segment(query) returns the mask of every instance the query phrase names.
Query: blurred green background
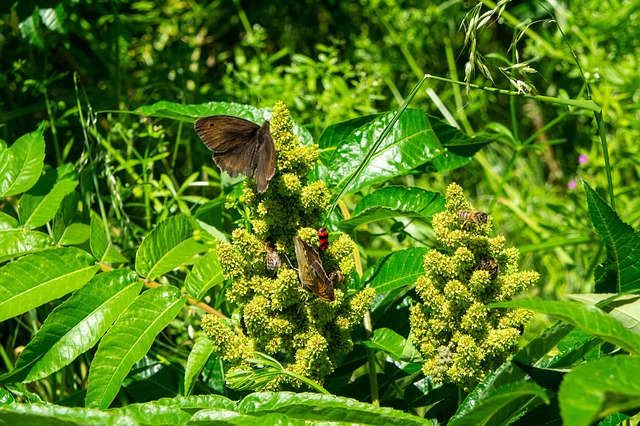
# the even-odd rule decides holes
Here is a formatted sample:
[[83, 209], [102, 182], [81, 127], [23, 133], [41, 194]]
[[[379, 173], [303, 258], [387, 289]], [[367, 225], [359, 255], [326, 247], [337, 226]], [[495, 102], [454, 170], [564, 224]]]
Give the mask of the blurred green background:
[[[171, 0], [158, 2], [123, 0], [119, 1], [4, 1], [0, 11], [0, 137], [8, 145], [46, 120], [47, 162], [52, 168], [68, 161], [84, 168], [87, 153], [93, 154], [104, 182], [104, 197], [116, 200], [111, 207], [132, 217], [133, 237], [144, 234], [156, 220], [135, 214], [141, 185], [151, 185], [158, 195], [153, 204], [158, 217], [172, 209], [163, 200], [171, 181], [179, 185], [194, 174], [215, 174], [210, 156], [187, 122], [155, 121], [126, 112], [162, 100], [191, 104], [213, 101], [229, 101], [269, 108], [278, 100], [285, 101], [295, 120], [307, 127], [316, 139], [329, 124], [397, 108], [424, 73], [462, 81], [468, 61], [476, 66], [470, 82], [514, 91], [517, 83], [537, 94], [577, 99], [587, 97], [584, 81], [589, 83], [593, 100], [603, 108], [619, 216], [636, 229], [640, 217], [638, 180], [640, 127], [639, 2], [574, 1], [541, 3], [531, 1], [485, 2], [479, 10], [474, 3], [459, 1], [222, 1], [206, 2]], [[531, 296], [559, 299], [564, 293], [593, 291], [593, 269], [604, 252], [591, 230], [579, 178], [585, 179], [605, 197], [604, 157], [592, 113], [459, 86], [429, 79], [411, 105], [459, 126], [466, 134], [488, 133], [495, 139], [464, 168], [438, 174], [424, 168], [393, 182], [442, 192], [452, 180], [462, 185], [471, 202], [494, 216], [494, 228], [524, 253], [522, 269], [535, 269], [543, 275]], [[401, 220], [375, 224], [355, 233], [365, 263], [369, 264], [393, 249], [429, 243], [426, 225]], [[217, 197], [219, 191], [194, 185], [181, 194], [188, 205], [190, 193]], [[474, 27], [474, 18], [496, 7], [505, 8]], [[88, 120], [95, 124], [95, 134], [85, 135], [82, 126]], [[361, 193], [344, 199], [351, 208]], [[11, 199], [4, 201], [3, 210], [12, 209]], [[491, 73], [492, 80], [481, 72], [482, 65]]]

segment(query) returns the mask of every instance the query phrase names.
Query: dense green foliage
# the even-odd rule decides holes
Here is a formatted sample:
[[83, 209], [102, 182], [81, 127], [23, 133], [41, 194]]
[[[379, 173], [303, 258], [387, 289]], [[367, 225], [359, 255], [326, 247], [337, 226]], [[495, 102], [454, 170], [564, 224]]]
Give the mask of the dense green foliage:
[[[91, 424], [113, 422], [178, 424], [223, 419], [235, 424], [254, 423], [257, 415], [269, 423], [327, 422], [493, 424], [513, 419], [590, 424], [605, 416], [609, 425], [638, 413], [636, 376], [640, 375], [637, 294], [640, 284], [640, 238], [635, 230], [640, 219], [639, 19], [637, 3], [573, 2], [553, 7], [532, 2], [471, 5], [461, 2], [239, 2], [63, 0], [39, 2], [6, 2], [0, 8], [0, 196], [0, 423], [17, 424], [48, 416]], [[246, 360], [242, 386], [229, 387], [228, 364], [215, 356], [211, 342], [202, 335], [199, 325], [206, 311], [223, 317], [231, 332], [242, 333], [244, 312], [226, 297], [233, 285], [216, 254], [219, 243], [237, 240], [237, 230], [256, 228], [255, 213], [241, 181], [220, 172], [192, 128], [194, 118], [216, 114], [240, 116], [262, 123], [277, 100], [286, 103], [302, 146], [319, 145], [319, 165], [307, 176], [311, 184], [324, 182], [336, 208], [312, 225], [330, 227], [333, 244], [343, 232], [355, 241], [355, 270], [343, 284], [344, 299], [367, 287], [377, 292], [369, 315], [351, 334], [353, 352], [333, 359], [332, 373], [316, 384], [294, 376], [299, 390], [327, 393], [250, 392], [286, 373], [276, 359], [260, 353]], [[425, 274], [424, 257], [437, 246], [431, 220], [444, 209], [444, 191], [453, 180], [462, 187], [471, 205], [491, 214], [494, 231], [522, 253], [519, 269], [536, 271], [541, 279], [519, 300], [492, 305], [491, 309], [529, 309], [562, 321], [554, 325], [538, 316], [526, 329], [517, 354], [468, 393], [450, 384], [441, 385], [421, 373], [424, 362], [410, 333], [410, 308], [421, 302], [414, 285]]]

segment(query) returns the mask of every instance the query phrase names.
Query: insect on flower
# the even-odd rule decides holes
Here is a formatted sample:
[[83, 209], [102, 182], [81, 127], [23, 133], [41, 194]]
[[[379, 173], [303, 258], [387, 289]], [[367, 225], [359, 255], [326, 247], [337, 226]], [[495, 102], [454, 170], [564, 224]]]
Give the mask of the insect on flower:
[[281, 266], [282, 263], [278, 252], [276, 251], [271, 242], [267, 241], [265, 244], [266, 255], [265, 260], [266, 267], [269, 271], [273, 271]]
[[495, 279], [498, 275], [499, 271], [499, 265], [496, 259], [491, 257], [487, 257], [489, 258], [484, 258], [479, 261], [476, 270], [483, 270], [488, 271], [491, 279]]
[[463, 221], [479, 223], [486, 224], [489, 216], [485, 213], [480, 211], [458, 211], [458, 217]]
[[317, 296], [326, 301], [334, 301], [334, 294], [333, 283], [326, 273], [324, 269], [319, 255], [314, 248], [299, 237], [295, 236], [294, 241], [296, 258], [298, 263], [298, 275], [303, 288], [313, 293]]
[[327, 229], [323, 227], [322, 227], [318, 229], [318, 234], [319, 244], [320, 250], [324, 252], [328, 249], [329, 245], [329, 233]]

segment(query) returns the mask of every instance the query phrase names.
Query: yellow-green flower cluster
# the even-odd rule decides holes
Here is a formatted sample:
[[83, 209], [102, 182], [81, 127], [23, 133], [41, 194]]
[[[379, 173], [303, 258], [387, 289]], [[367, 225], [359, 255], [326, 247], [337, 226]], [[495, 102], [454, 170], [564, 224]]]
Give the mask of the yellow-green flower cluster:
[[425, 275], [418, 278], [415, 289], [423, 302], [415, 305], [412, 309], [410, 319], [412, 331], [416, 345], [424, 357], [423, 372], [438, 382], [454, 383], [468, 391], [504, 362], [518, 348], [518, 340], [525, 323], [531, 318], [531, 312], [520, 309], [484, 309], [485, 305], [510, 299], [513, 295], [536, 282], [540, 276], [534, 271], [518, 271], [519, 252], [514, 248], [505, 248], [506, 242], [503, 236], [490, 237], [492, 217], [476, 211], [466, 200], [461, 187], [453, 182], [446, 190], [446, 210], [433, 216], [433, 226], [436, 240], [441, 248], [429, 250], [424, 259]]
[[[335, 301], [329, 302], [302, 288], [298, 278], [293, 240], [297, 234], [314, 247], [318, 247], [317, 227], [329, 203], [330, 194], [324, 181], [308, 182], [307, 176], [318, 160], [319, 150], [317, 145], [303, 146], [293, 132], [289, 112], [282, 102], [275, 105], [270, 123], [270, 128], [277, 154], [276, 172], [264, 193], [258, 193], [251, 179], [246, 183], [243, 194], [250, 229], [236, 229], [232, 234], [232, 243], [219, 243], [218, 254], [225, 276], [233, 282], [226, 295], [227, 299], [238, 306], [241, 316], [242, 333], [233, 330], [223, 320], [209, 315], [203, 323], [203, 329], [215, 344], [216, 354], [230, 363], [231, 368], [243, 364], [252, 351], [263, 352], [277, 359], [285, 368], [319, 383], [334, 370], [337, 357], [353, 349], [349, 331], [362, 317], [373, 301], [374, 291], [367, 289], [346, 298], [348, 278], [354, 269], [353, 251], [355, 243], [345, 234], [333, 241], [328, 250], [320, 255], [327, 274], [340, 268], [345, 278], [343, 283], [334, 283]], [[279, 254], [282, 266], [272, 271], [268, 269], [266, 260], [267, 252], [275, 249]], [[266, 388], [276, 389], [285, 384], [295, 386], [301, 385], [289, 376], [280, 376]]]

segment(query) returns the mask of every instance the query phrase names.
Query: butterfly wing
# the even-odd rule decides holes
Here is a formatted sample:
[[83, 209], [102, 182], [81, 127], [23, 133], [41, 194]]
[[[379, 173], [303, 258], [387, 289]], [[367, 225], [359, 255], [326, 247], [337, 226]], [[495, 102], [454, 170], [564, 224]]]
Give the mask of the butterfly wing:
[[267, 189], [269, 180], [272, 178], [275, 172], [275, 146], [270, 131], [269, 123], [267, 120], [257, 132], [258, 144], [257, 148], [254, 153], [255, 173], [254, 177], [257, 185], [258, 192], [263, 192]]
[[295, 253], [298, 264], [298, 272], [300, 280], [304, 288], [310, 291], [326, 301], [334, 301], [334, 296], [333, 285], [323, 268], [319, 255], [312, 247], [298, 236], [294, 238]]
[[[270, 143], [273, 148], [273, 142], [267, 126], [268, 139], [264, 137], [261, 132], [262, 128], [253, 122], [237, 117], [220, 115], [200, 118], [195, 121], [194, 128], [207, 147], [213, 152], [213, 158], [220, 169], [226, 171], [232, 178], [241, 173], [248, 177], [252, 177], [256, 168], [260, 166], [260, 157], [258, 153], [263, 145]], [[268, 185], [265, 180], [264, 190], [259, 192], [265, 191]]]

